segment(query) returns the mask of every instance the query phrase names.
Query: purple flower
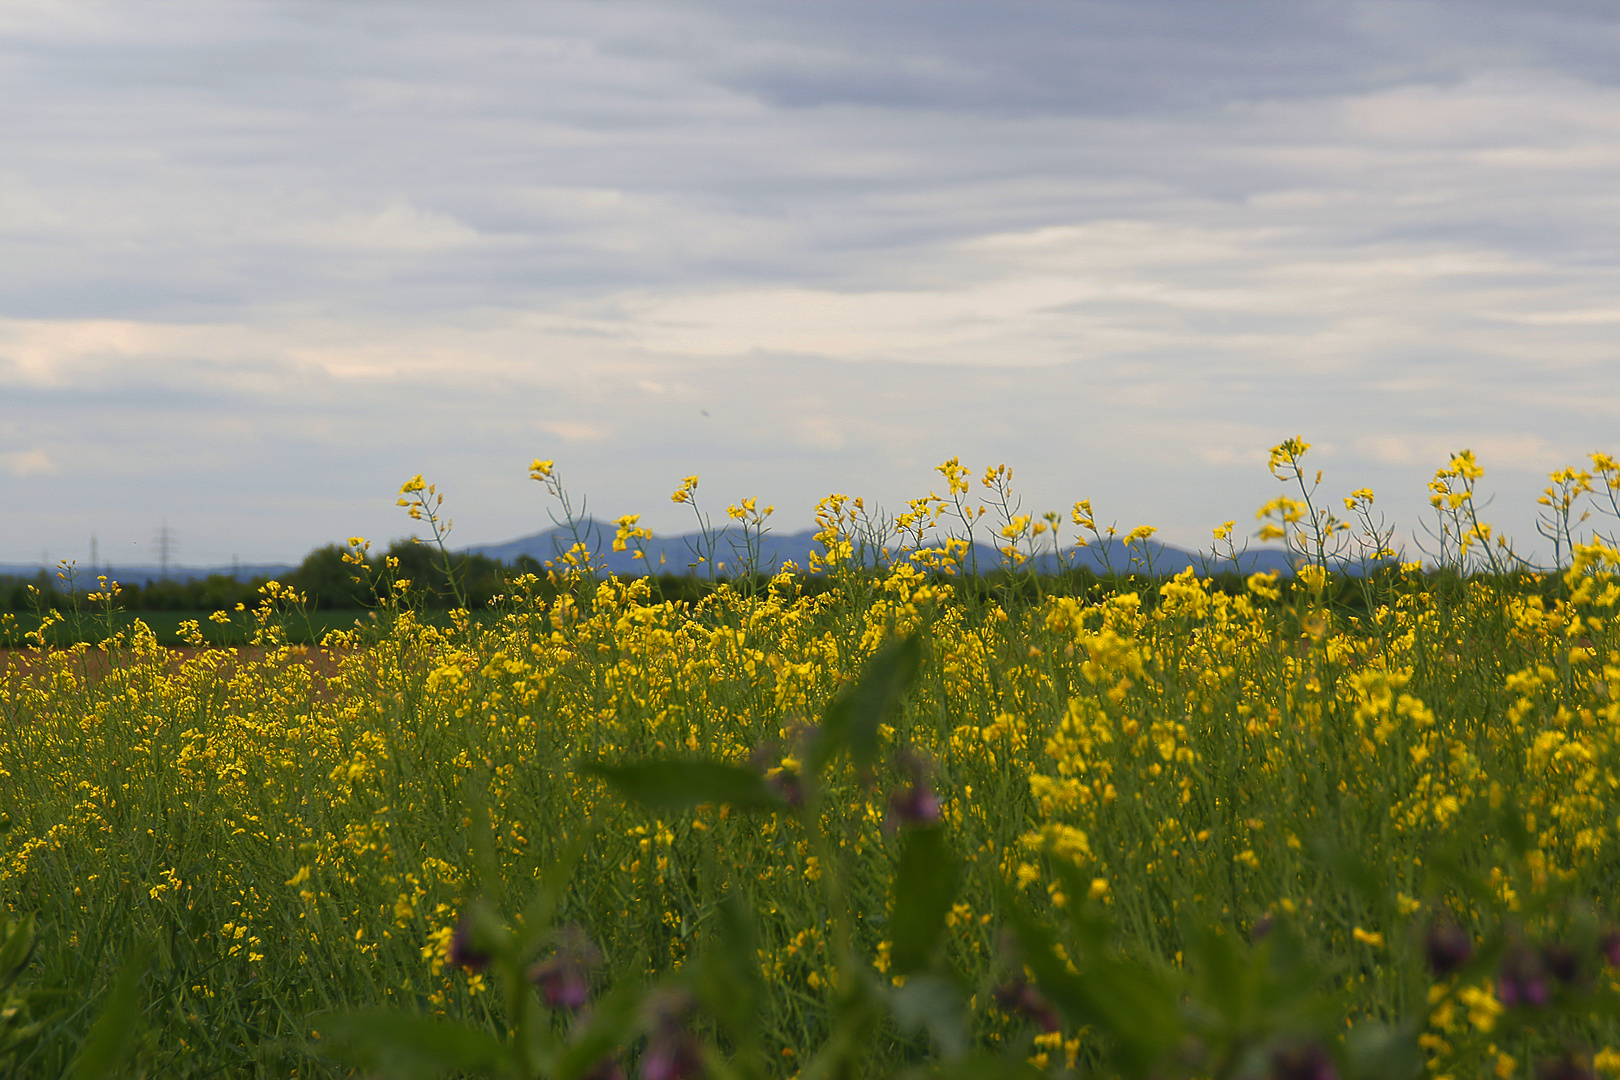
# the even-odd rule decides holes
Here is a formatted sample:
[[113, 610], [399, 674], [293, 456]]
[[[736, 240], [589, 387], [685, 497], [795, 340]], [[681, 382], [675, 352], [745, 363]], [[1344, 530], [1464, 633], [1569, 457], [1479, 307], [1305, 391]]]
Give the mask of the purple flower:
[[1574, 984], [1581, 977], [1579, 958], [1573, 949], [1561, 943], [1550, 943], [1543, 946], [1541, 952], [1541, 960], [1544, 967], [1563, 984]]
[[453, 963], [473, 972], [478, 972], [487, 967], [492, 958], [490, 953], [479, 945], [474, 943], [472, 921], [470, 914], [464, 914], [458, 924], [451, 941], [449, 952], [449, 960]]
[[1020, 977], [996, 988], [993, 993], [998, 1004], [1009, 1013], [1026, 1017], [1035, 1021], [1047, 1032], [1057, 1031], [1062, 1026], [1058, 1014], [1037, 988], [1024, 979]]
[[589, 1072], [583, 1075], [582, 1080], [625, 1080], [625, 1074], [617, 1059], [613, 1057], [606, 1057]]
[[1548, 1003], [1550, 994], [1545, 970], [1539, 956], [1523, 945], [1516, 945], [1504, 956], [1498, 975], [1497, 997], [1504, 1006], [1543, 1007]]
[[1600, 939], [1599, 948], [1609, 965], [1620, 968], [1620, 931], [1611, 929]]
[[1558, 1058], [1546, 1059], [1536, 1064], [1535, 1076], [1538, 1080], [1594, 1080], [1595, 1076], [1594, 1072], [1582, 1058], [1572, 1052], [1567, 1052]]
[[703, 1075], [701, 1047], [694, 1035], [688, 1031], [678, 1028], [658, 1030], [651, 1037], [641, 1059], [640, 1074], [643, 1080], [692, 1080]]
[[590, 996], [590, 970], [601, 962], [601, 953], [578, 926], [568, 926], [563, 929], [559, 937], [559, 947], [553, 956], [532, 966], [528, 974], [550, 1008], [576, 1012], [585, 1006]]
[[[805, 789], [803, 776], [795, 769], [777, 764], [784, 753], [778, 744], [765, 743], [756, 747], [749, 757], [749, 764], [764, 776], [764, 785], [790, 807], [795, 808], [801, 807], [805, 801]], [[806, 751], [808, 740], [814, 736], [814, 729], [807, 730], [801, 727], [790, 733], [798, 747], [794, 754], [801, 757]]]
[[891, 793], [889, 800], [890, 819], [908, 825], [931, 825], [940, 821], [941, 809], [937, 796], [923, 783], [916, 783]]
[[1331, 1058], [1322, 1044], [1315, 1041], [1309, 1041], [1278, 1048], [1272, 1053], [1268, 1077], [1272, 1080], [1337, 1080], [1338, 1074]]
[[891, 793], [889, 799], [889, 822], [917, 826], [933, 825], [941, 820], [941, 804], [928, 783], [929, 764], [922, 758], [910, 750], [902, 750], [896, 755], [895, 765], [909, 776], [909, 783]]
[[805, 803], [805, 793], [803, 779], [797, 772], [781, 769], [773, 774], [766, 776], [765, 785], [791, 808], [799, 808]]
[[689, 990], [679, 987], [670, 987], [652, 994], [644, 1004], [644, 1015], [652, 1030], [641, 1059], [640, 1074], [642, 1080], [689, 1080], [703, 1076], [701, 1044], [685, 1025], [696, 1004]]
[[1425, 940], [1425, 951], [1431, 971], [1438, 977], [1444, 977], [1456, 971], [1467, 964], [1473, 957], [1473, 941], [1471, 935], [1461, 926], [1447, 918], [1436, 922], [1430, 928]]

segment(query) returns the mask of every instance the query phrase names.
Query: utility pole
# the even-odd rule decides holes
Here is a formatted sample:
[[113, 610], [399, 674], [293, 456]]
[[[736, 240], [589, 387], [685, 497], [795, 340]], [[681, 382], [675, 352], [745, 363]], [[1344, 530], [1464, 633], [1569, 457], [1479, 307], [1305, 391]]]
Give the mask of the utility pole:
[[177, 538], [165, 522], [161, 527], [155, 540], [159, 547], [161, 571], [161, 580], [168, 580], [171, 551], [177, 544]]
[[95, 576], [98, 560], [98, 546], [96, 534], [93, 531], [90, 541], [90, 575]]

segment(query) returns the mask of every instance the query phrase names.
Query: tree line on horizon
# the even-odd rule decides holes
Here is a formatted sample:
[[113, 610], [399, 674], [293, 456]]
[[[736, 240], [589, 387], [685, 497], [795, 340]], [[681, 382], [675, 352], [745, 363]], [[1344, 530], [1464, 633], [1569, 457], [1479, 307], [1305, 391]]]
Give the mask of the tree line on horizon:
[[[360, 559], [345, 545], [333, 543], [312, 550], [298, 566], [276, 580], [299, 591], [311, 610], [359, 610], [377, 607], [379, 590], [390, 580], [409, 580], [408, 602], [423, 608], [442, 610], [458, 606], [458, 593], [469, 609], [477, 612], [511, 591], [511, 580], [527, 573], [541, 579], [535, 592], [549, 601], [562, 591], [578, 591], [578, 581], [567, 585], [550, 580], [546, 564], [530, 555], [519, 555], [508, 564], [479, 553], [441, 551], [429, 544], [403, 539], [392, 542], [384, 553]], [[208, 612], [256, 606], [270, 577], [262, 575], [241, 579], [225, 573], [183, 580], [163, 579], [119, 584], [115, 607], [126, 612]], [[1081, 566], [1054, 573], [1000, 569], [950, 578], [957, 589], [983, 594], [1080, 595], [1149, 588], [1172, 575], [1132, 573], [1109, 575]], [[94, 607], [88, 596], [99, 586], [96, 577], [84, 574], [71, 581], [42, 569], [32, 576], [0, 575], [0, 612], [24, 613]], [[650, 576], [654, 594], [663, 600], [696, 602], [724, 584], [747, 590], [768, 587], [770, 574], [701, 577], [690, 571]], [[803, 594], [821, 593], [832, 586], [825, 574], [798, 573], [793, 587]], [[1350, 579], [1340, 579], [1333, 588], [1340, 606], [1360, 609], [1360, 588]], [[1244, 592], [1247, 578], [1238, 572], [1208, 574], [1219, 590], [1234, 595]], [[1454, 570], [1429, 570], [1424, 576], [1434, 585], [1462, 578]], [[1559, 579], [1554, 575], [1539, 582], [1523, 581], [1521, 587], [1557, 592]]]
[[[547, 566], [530, 555], [519, 555], [508, 564], [479, 553], [443, 553], [428, 544], [399, 539], [383, 553], [354, 564], [352, 550], [336, 542], [312, 550], [297, 567], [276, 580], [297, 590], [314, 610], [358, 610], [377, 606], [377, 585], [392, 578], [411, 581], [410, 598], [425, 608], [455, 607], [457, 587], [471, 610], [485, 609], [495, 598], [509, 593], [511, 579], [529, 573], [541, 579], [540, 596], [559, 590], [547, 581]], [[269, 577], [262, 575], [239, 579], [227, 573], [183, 580], [164, 579], [119, 584], [116, 606], [125, 611], [168, 612], [216, 611], [255, 606]], [[87, 598], [98, 586], [96, 577], [81, 575], [70, 584], [59, 575], [42, 569], [32, 576], [0, 575], [0, 610], [19, 613], [91, 606]], [[701, 577], [689, 572], [652, 575], [651, 583], [658, 597], [676, 601], [698, 601], [723, 583], [745, 588], [764, 588], [770, 575]], [[1044, 591], [1074, 593], [1108, 581], [1083, 567], [1062, 574], [1041, 575]], [[997, 571], [959, 580], [962, 585], [992, 591], [1013, 587], [1020, 576]], [[830, 586], [824, 575], [800, 573], [794, 585], [802, 593], [818, 593]], [[1234, 580], [1222, 584], [1241, 591], [1242, 578], [1227, 574]]]

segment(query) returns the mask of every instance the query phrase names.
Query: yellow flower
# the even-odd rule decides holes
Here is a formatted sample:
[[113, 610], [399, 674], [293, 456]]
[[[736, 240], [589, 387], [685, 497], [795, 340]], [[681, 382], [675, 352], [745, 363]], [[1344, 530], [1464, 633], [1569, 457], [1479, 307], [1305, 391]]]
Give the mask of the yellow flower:
[[1275, 587], [1279, 575], [1276, 571], [1270, 572], [1258, 572], [1249, 576], [1246, 581], [1246, 587], [1256, 595], [1269, 600], [1279, 600], [1281, 595], [1280, 590]]
[[1474, 454], [1471, 450], [1465, 449], [1452, 456], [1446, 471], [1450, 475], [1472, 480], [1483, 477], [1485, 471], [1478, 464]]
[[1285, 477], [1278, 471], [1285, 466], [1293, 466], [1294, 472], [1298, 471], [1297, 461], [1311, 448], [1311, 444], [1304, 442], [1301, 437], [1295, 436], [1276, 446], [1271, 448], [1268, 469], [1281, 480]]
[[1297, 580], [1307, 588], [1312, 594], [1320, 594], [1324, 589], [1328, 579], [1327, 571], [1316, 565], [1301, 566], [1296, 573]]
[[1485, 987], [1464, 987], [1458, 993], [1458, 999], [1469, 1011], [1469, 1021], [1479, 1031], [1488, 1033], [1493, 1029], [1497, 1018], [1504, 1009], [1487, 982]]

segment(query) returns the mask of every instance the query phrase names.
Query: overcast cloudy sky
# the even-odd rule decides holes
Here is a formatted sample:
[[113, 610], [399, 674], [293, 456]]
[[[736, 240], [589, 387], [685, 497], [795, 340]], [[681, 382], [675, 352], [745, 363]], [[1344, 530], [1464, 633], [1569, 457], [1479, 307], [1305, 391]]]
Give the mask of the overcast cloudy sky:
[[818, 495], [844, 490], [892, 508], [939, 485], [937, 462], [1010, 463], [1031, 510], [1092, 498], [1100, 514], [1192, 545], [1277, 492], [1263, 465], [1269, 445], [1302, 433], [1333, 497], [1368, 483], [1395, 520], [1415, 525], [1429, 476], [1453, 449], [1473, 447], [1486, 467], [1494, 518], [1533, 547], [1533, 500], [1548, 470], [1620, 446], [1620, 24], [1611, 2], [1095, 2], [1091, 0], [487, 3], [10, 2], [0, 13], [0, 562], [87, 557], [93, 531], [104, 559], [153, 559], [153, 533], [166, 520], [187, 563], [297, 558], [314, 545], [357, 533], [383, 540], [409, 532], [393, 495], [417, 471], [447, 490], [460, 543], [502, 540], [546, 526], [543, 494], [524, 474], [531, 457], [551, 458], [598, 516], [635, 512], [666, 533], [688, 525], [668, 493], [690, 472], [711, 509], [748, 494], [777, 505], [780, 529], [807, 526]]

